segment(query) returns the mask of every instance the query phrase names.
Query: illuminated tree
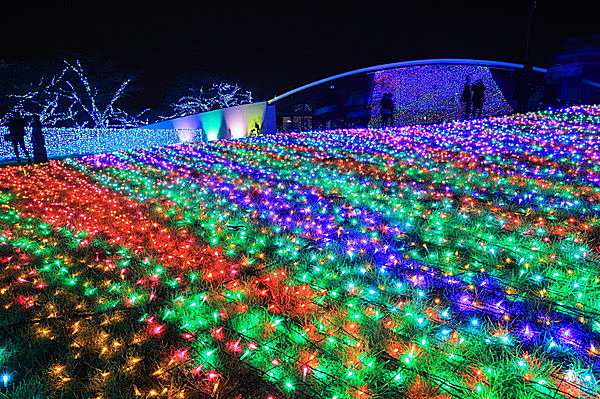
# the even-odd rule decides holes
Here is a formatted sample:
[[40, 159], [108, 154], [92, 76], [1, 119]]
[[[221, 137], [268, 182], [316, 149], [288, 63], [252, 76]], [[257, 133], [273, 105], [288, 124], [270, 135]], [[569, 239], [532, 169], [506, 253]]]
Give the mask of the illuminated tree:
[[239, 85], [226, 82], [212, 83], [209, 88], [201, 87], [198, 89], [188, 89], [189, 94], [181, 97], [170, 105], [172, 111], [171, 115], [163, 117], [162, 119], [170, 119], [199, 113], [253, 102], [253, 95], [251, 91], [242, 89]]
[[115, 88], [104, 87], [100, 89], [98, 84], [90, 78], [79, 60], [72, 62], [64, 60], [62, 69], [49, 78], [43, 76], [37, 84], [31, 84], [22, 94], [11, 94], [17, 101], [10, 111], [11, 114], [18, 110], [26, 116], [39, 115], [43, 125], [74, 127], [109, 128], [135, 127], [145, 123], [141, 117], [147, 110], [137, 114], [131, 114], [116, 104], [125, 96], [133, 77], [128, 77]]

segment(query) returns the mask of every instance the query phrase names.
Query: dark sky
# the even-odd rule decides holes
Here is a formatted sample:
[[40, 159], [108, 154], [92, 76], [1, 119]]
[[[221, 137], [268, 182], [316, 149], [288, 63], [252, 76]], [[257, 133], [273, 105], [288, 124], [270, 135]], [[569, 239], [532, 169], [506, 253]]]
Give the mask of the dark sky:
[[[162, 1], [158, 4], [136, 1], [63, 0], [42, 2], [22, 1], [9, 7], [3, 0], [0, 28], [0, 59], [7, 61], [37, 61], [55, 57], [63, 52], [96, 51], [126, 70], [130, 69], [141, 72], [138, 84], [144, 88], [150, 102], [154, 101], [181, 75], [216, 75], [239, 82], [254, 89], [261, 99], [267, 99], [303, 84], [335, 74], [358, 68], [391, 62], [428, 58], [470, 58], [522, 62], [529, 0], [511, 1], [401, 1], [390, 2], [362, 1], [359, 7], [350, 2], [336, 8], [323, 6], [326, 2], [279, 2], [279, 6], [262, 9], [256, 5], [237, 8], [235, 3], [216, 0], [187, 2]], [[559, 1], [539, 0], [532, 28], [532, 58], [535, 65], [546, 66], [567, 37], [600, 33], [592, 1]]]

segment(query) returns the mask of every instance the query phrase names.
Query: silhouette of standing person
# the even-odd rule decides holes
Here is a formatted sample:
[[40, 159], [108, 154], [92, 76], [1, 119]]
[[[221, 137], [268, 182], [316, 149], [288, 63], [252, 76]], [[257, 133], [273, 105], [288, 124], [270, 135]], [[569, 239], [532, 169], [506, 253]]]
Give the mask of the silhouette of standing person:
[[473, 95], [472, 94], [473, 110], [473, 116], [482, 117], [484, 101], [485, 101], [484, 90], [485, 92], [485, 86], [480, 78], [471, 88]]
[[24, 138], [25, 140], [26, 130], [25, 132], [26, 123], [25, 119], [21, 117], [17, 111], [13, 116], [9, 122], [8, 121], [9, 136], [6, 140], [12, 141], [15, 155], [19, 164], [21, 163], [18, 146], [19, 148], [19, 145], [26, 155], [29, 163], [31, 163], [31, 159], [27, 149], [26, 150]]
[[380, 102], [381, 113], [382, 123], [382, 127], [386, 127], [393, 126], [394, 122], [393, 120], [394, 108], [394, 104], [392, 98], [392, 93], [385, 93], [382, 98]]
[[260, 135], [261, 133], [261, 127], [256, 121], [254, 127], [254, 128], [250, 130], [250, 132], [249, 136]]
[[470, 118], [471, 114], [472, 97], [471, 94], [470, 76], [468, 75], [466, 76], [466, 80], [460, 99], [462, 103], [463, 101], [464, 118], [466, 119]]
[[33, 154], [34, 162], [48, 162], [47, 153], [45, 145], [45, 139], [43, 133], [42, 124], [39, 115], [34, 115], [32, 123], [32, 133], [31, 140], [33, 148]]

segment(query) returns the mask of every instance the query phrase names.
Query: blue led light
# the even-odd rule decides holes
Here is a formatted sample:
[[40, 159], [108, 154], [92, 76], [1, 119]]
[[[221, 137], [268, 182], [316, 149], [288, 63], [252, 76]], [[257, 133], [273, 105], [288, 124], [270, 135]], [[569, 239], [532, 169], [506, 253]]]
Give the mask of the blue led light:
[[[198, 129], [103, 129], [81, 128], [44, 128], [44, 133], [48, 157], [52, 158], [73, 155], [81, 155], [130, 150], [177, 144], [187, 142], [195, 142], [204, 141], [203, 131]], [[15, 160], [12, 143], [5, 141], [0, 143], [0, 160]], [[33, 152], [30, 141], [31, 131], [27, 128], [26, 145], [31, 155]], [[0, 138], [9, 132], [7, 127], [0, 126]], [[21, 149], [20, 151], [21, 157], [25, 158]]]

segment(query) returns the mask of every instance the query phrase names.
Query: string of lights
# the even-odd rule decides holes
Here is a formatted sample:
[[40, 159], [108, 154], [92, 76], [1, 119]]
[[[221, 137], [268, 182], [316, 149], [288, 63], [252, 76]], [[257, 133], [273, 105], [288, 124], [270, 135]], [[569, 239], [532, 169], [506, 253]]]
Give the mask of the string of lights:
[[383, 129], [355, 129], [270, 135], [97, 154], [36, 165], [0, 168], [0, 297], [3, 343], [0, 347], [0, 389], [7, 393], [82, 394], [96, 398], [316, 398], [339, 399], [389, 397], [412, 398], [597, 398], [600, 363], [600, 106], [582, 106], [560, 110], [431, 125]]
[[[194, 129], [151, 129], [137, 128], [133, 129], [95, 128], [63, 128], [47, 127], [43, 129], [48, 157], [52, 158], [128, 150], [135, 148], [145, 148], [168, 145], [192, 141], [202, 141], [203, 131]], [[11, 142], [4, 142], [0, 147], [0, 161], [16, 161]], [[34, 152], [30, 141], [31, 133], [31, 128], [26, 128], [27, 134], [25, 142], [29, 152]], [[9, 133], [8, 127], [0, 126], [0, 135], [3, 137]]]

